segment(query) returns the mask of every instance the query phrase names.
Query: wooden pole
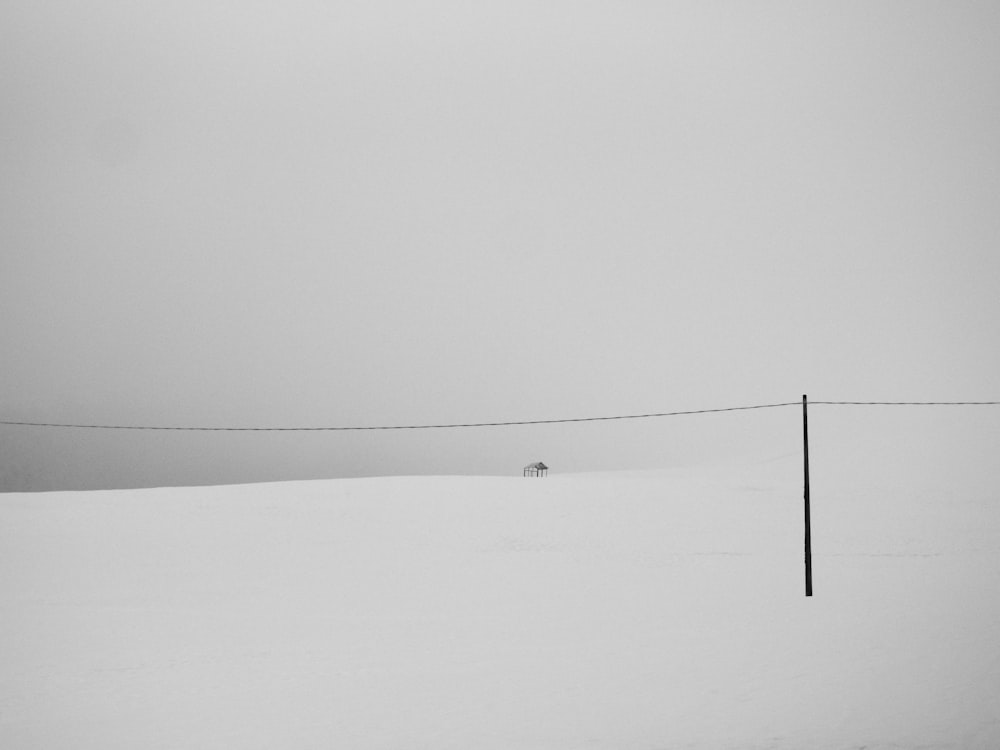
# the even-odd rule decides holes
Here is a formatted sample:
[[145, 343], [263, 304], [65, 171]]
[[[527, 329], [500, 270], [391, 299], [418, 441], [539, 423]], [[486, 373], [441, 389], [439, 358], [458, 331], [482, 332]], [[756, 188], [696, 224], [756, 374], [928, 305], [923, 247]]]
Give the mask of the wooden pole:
[[808, 431], [807, 396], [803, 395], [802, 399], [803, 411], [804, 464], [804, 511], [805, 531], [804, 538], [805, 572], [805, 595], [810, 598], [813, 594], [812, 567], [811, 538], [810, 498]]

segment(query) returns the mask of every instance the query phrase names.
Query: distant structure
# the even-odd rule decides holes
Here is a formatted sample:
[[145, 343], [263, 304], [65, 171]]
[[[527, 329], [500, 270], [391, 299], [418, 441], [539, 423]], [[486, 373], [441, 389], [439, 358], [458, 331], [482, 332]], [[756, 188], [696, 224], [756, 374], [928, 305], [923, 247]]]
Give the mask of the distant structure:
[[548, 468], [543, 462], [535, 462], [524, 467], [523, 474], [524, 477], [543, 477], [547, 475]]

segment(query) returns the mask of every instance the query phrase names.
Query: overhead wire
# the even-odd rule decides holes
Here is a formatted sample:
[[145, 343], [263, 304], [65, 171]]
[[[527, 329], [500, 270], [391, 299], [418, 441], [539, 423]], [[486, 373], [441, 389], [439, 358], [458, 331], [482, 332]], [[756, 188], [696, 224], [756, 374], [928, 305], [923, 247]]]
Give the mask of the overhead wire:
[[1000, 405], [1000, 401], [936, 401], [914, 402], [856, 401], [808, 401], [809, 405], [817, 404], [826, 405], [863, 405], [896, 406], [955, 406], [978, 405]]
[[335, 431], [436, 429], [516, 426], [639, 419], [757, 409], [771, 408], [795, 405], [796, 401], [784, 403], [669, 412], [593, 417], [554, 419], [437, 424], [357, 426], [279, 427], [217, 427], [183, 426], [116, 425], [30, 422], [0, 420], [0, 424], [24, 426], [122, 430], [167, 430], [190, 431]]
[[[623, 415], [554, 419], [518, 420], [460, 423], [359, 426], [271, 427], [166, 426], [160, 425], [130, 425], [73, 423], [0, 420], [0, 425], [52, 428], [116, 430], [195, 431], [230, 432], [296, 432], [406, 430], [472, 428], [576, 423], [655, 418], [799, 406], [801, 401], [730, 407]], [[941, 406], [1000, 405], [1000, 401], [937, 401], [915, 402], [839, 401], [818, 401], [806, 401], [810, 405], [916, 406]]]

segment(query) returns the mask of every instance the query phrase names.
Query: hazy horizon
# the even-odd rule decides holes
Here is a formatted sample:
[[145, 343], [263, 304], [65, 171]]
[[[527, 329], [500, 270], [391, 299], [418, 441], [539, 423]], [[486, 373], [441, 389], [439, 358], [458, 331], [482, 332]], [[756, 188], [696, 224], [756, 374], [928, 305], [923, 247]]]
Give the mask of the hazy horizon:
[[[555, 419], [737, 406], [799, 400], [996, 400], [1000, 336], [1000, 5], [971, 3], [453, 3], [309, 3], [10, 3], [0, 9], [0, 168], [5, 176], [0, 197], [0, 419], [41, 422], [223, 426], [332, 426]], [[529, 461], [544, 460], [555, 472], [666, 466], [779, 455], [800, 449], [801, 414], [792, 408], [608, 423], [403, 433], [121, 433], [0, 426], [0, 490], [86, 489], [388, 474], [517, 473]], [[924, 472], [929, 458], [957, 477], [996, 451], [1000, 417], [994, 409], [935, 411], [818, 407], [812, 424], [818, 463], [867, 461], [873, 447], [892, 470]]]

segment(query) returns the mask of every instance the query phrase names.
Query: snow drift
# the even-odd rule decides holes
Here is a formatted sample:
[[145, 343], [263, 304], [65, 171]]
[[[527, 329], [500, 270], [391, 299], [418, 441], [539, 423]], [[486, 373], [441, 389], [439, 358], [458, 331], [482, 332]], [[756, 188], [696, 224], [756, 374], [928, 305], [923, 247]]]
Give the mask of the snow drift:
[[0, 746], [7, 748], [487, 748], [1000, 748], [1000, 651], [996, 634], [1000, 572], [1000, 513], [992, 496], [944, 497], [933, 492], [813, 487], [815, 597], [803, 596], [801, 487], [794, 459], [763, 464], [670, 471], [571, 475], [545, 478], [421, 477], [318, 481], [220, 487], [0, 495]]

